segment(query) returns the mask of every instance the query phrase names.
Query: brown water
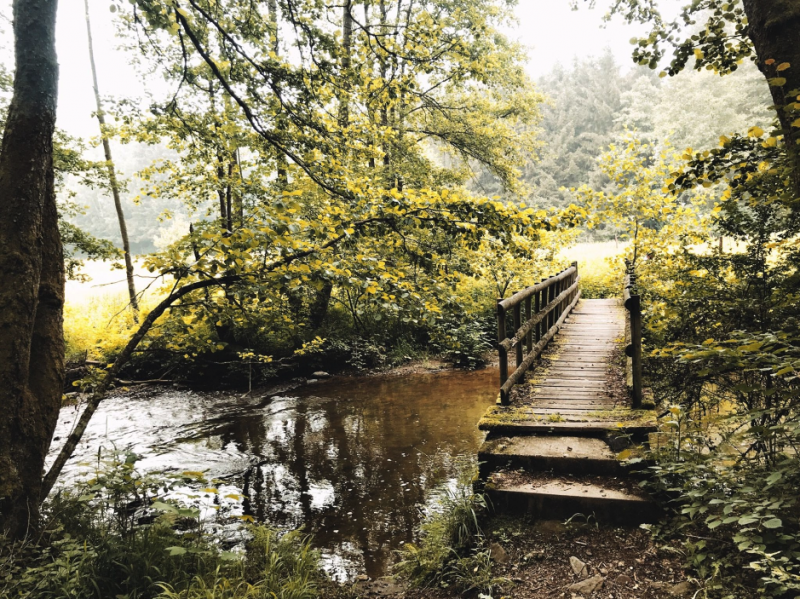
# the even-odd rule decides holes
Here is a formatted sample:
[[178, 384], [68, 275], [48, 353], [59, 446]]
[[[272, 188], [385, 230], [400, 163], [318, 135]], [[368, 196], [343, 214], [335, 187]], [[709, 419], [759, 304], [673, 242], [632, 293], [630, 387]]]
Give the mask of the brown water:
[[[143, 456], [138, 465], [141, 470], [193, 470], [205, 472], [208, 478], [225, 478], [227, 492], [239, 490], [246, 498], [240, 509], [260, 521], [284, 528], [300, 527], [314, 535], [314, 544], [322, 550], [331, 571], [345, 578], [361, 572], [373, 577], [387, 574], [396, 549], [413, 540], [423, 514], [443, 488], [454, 482], [457, 455], [474, 456], [482, 438], [476, 423], [497, 395], [497, 370], [470, 371], [378, 377], [336, 378], [308, 385], [288, 393], [262, 397], [174, 390], [155, 391], [144, 396], [120, 396], [107, 399], [95, 415], [79, 449], [65, 470], [64, 478], [76, 477], [101, 447], [132, 451]], [[77, 415], [72, 408], [64, 409], [56, 436], [64, 436]]]

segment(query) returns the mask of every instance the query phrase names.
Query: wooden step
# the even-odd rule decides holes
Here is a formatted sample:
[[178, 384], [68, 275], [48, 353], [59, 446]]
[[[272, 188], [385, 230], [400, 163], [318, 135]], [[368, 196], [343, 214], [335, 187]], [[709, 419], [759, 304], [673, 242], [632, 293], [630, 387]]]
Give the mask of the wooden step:
[[531, 472], [543, 472], [550, 471], [560, 474], [599, 474], [617, 476], [624, 474], [624, 469], [606, 442], [600, 439], [580, 437], [542, 436], [522, 436], [514, 437], [502, 436], [488, 439], [479, 450], [478, 457], [482, 476], [501, 468], [517, 469], [521, 468]]
[[502, 435], [552, 434], [585, 436], [605, 438], [611, 436], [630, 435], [637, 438], [642, 438], [657, 430], [656, 414], [654, 410], [632, 410], [626, 407], [621, 407], [610, 410], [599, 410], [591, 414], [581, 415], [539, 413], [535, 405], [526, 404], [518, 406], [503, 406], [497, 405], [489, 408], [479, 423], [479, 429]]
[[491, 475], [486, 487], [486, 491], [497, 513], [516, 514], [527, 514], [544, 519], [567, 519], [572, 517], [593, 518], [594, 523], [637, 527], [644, 523], [658, 522], [661, 512], [657, 505], [630, 480], [625, 483], [618, 477], [592, 477], [582, 478], [536, 476], [528, 477], [517, 472], [498, 472]]

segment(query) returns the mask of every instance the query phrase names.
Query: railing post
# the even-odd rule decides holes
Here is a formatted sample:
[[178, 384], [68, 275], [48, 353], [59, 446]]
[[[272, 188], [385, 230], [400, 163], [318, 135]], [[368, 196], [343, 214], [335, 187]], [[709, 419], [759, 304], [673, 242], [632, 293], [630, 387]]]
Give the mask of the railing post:
[[633, 396], [633, 409], [641, 409], [643, 397], [642, 380], [642, 326], [641, 313], [640, 296], [636, 295], [631, 298], [635, 300], [634, 304], [631, 308], [631, 330], [632, 352]]
[[[544, 291], [539, 290], [535, 295], [535, 313], [538, 315], [542, 308], [546, 305]], [[542, 338], [542, 330], [543, 324], [540, 320], [536, 325], [535, 330], [535, 340], [537, 344]], [[542, 279], [543, 282], [546, 279]]]
[[626, 354], [630, 359], [629, 363], [630, 373], [628, 383], [632, 388], [632, 409], [641, 409], [643, 397], [642, 372], [642, 320], [640, 296], [631, 293], [636, 281], [636, 276], [631, 263], [626, 259], [626, 269], [627, 273], [624, 283], [624, 304], [627, 312], [626, 319]]
[[[508, 396], [502, 391], [502, 387], [508, 379], [508, 358], [507, 353], [504, 347], [500, 344], [499, 348], [500, 387], [501, 385], [500, 400], [501, 405], [508, 405]], [[506, 313], [501, 304], [502, 298], [497, 299], [498, 342], [501, 343], [506, 339]]]
[[[521, 304], [518, 303], [513, 306], [513, 317], [514, 335], [516, 335], [522, 325], [521, 320]], [[523, 361], [523, 345], [521, 341], [516, 344], [515, 362], [516, 368], [519, 368]]]
[[[525, 299], [525, 319], [526, 323], [530, 321], [532, 317], [532, 299], [530, 296]], [[533, 334], [530, 329], [526, 335], [526, 349], [528, 354], [530, 354], [533, 348], [532, 341]]]
[[[571, 285], [578, 281], [578, 261], [573, 261], [572, 266], [576, 269], [572, 276]], [[577, 286], [570, 296], [569, 303], [571, 304], [575, 298], [578, 292]]]

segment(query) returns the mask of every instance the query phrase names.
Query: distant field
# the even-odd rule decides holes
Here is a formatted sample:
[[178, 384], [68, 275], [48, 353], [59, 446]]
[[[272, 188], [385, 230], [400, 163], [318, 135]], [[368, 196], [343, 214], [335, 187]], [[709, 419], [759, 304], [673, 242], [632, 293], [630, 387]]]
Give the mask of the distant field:
[[562, 251], [560, 257], [572, 261], [577, 261], [579, 273], [581, 280], [581, 293], [583, 298], [601, 298], [621, 296], [623, 269], [621, 256], [625, 248], [625, 244], [612, 241], [606, 242], [591, 242], [579, 243]]
[[[113, 269], [110, 263], [104, 262], [86, 261], [82, 273], [90, 277], [89, 282], [66, 281], [66, 302], [64, 312], [64, 326], [67, 355], [68, 360], [81, 360], [84, 356], [90, 359], [98, 359], [119, 348], [127, 341], [134, 326], [128, 296], [126, 279], [124, 270]], [[137, 293], [141, 291], [153, 281], [152, 274], [137, 264], [135, 269]], [[155, 292], [148, 292], [140, 303], [145, 308], [155, 297]], [[158, 288], [158, 282], [153, 287]]]

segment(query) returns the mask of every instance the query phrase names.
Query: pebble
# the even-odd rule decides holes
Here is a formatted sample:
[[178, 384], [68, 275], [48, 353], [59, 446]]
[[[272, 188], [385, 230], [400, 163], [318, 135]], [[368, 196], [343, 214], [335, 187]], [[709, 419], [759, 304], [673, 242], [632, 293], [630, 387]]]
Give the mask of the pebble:
[[602, 587], [605, 580], [603, 576], [599, 575], [596, 575], [573, 584], [568, 587], [569, 591], [576, 594], [589, 595]]
[[588, 568], [585, 562], [574, 556], [569, 557], [571, 567], [575, 575], [585, 579], [588, 575]]

